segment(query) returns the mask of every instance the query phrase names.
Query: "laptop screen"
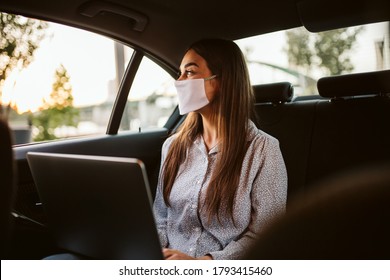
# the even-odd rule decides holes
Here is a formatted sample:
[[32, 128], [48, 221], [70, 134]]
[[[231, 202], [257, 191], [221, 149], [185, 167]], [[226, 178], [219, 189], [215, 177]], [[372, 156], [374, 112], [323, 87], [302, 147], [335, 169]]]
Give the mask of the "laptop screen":
[[152, 210], [152, 201], [145, 166], [140, 160], [132, 158], [111, 157], [29, 152], [27, 157], [36, 186], [48, 219], [49, 226], [59, 247], [92, 259], [162, 259], [162, 254]]

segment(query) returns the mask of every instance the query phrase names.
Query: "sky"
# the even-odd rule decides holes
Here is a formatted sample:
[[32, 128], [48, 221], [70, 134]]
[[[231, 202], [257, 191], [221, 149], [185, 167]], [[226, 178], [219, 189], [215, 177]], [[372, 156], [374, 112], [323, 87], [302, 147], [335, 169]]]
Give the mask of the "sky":
[[[14, 72], [7, 80], [3, 90], [5, 100], [12, 98], [13, 102], [17, 103], [19, 112], [35, 111], [41, 106], [43, 98], [47, 98], [50, 94], [56, 68], [63, 63], [70, 76], [75, 106], [82, 106], [101, 103], [108, 99], [109, 86], [108, 82], [115, 78], [114, 42], [107, 38], [73, 28], [51, 23], [48, 31], [51, 35], [44, 40], [35, 54], [34, 60], [29, 67], [19, 72]], [[276, 32], [261, 36], [261, 39], [254, 37], [236, 41], [243, 50], [248, 46], [252, 48], [251, 58], [257, 60], [278, 65], [284, 67], [288, 66], [287, 56], [282, 52], [285, 44], [285, 37], [284, 32]], [[356, 50], [352, 58], [357, 71], [375, 71], [375, 56], [372, 42], [383, 37], [386, 24], [369, 25], [364, 32], [358, 38], [360, 48]], [[142, 98], [143, 93], [149, 94], [169, 77], [163, 74], [149, 61], [144, 61], [142, 69], [143, 73], [134, 86], [135, 88], [132, 98]], [[252, 76], [252, 83], [261, 83], [265, 80], [271, 80], [276, 77], [269, 77], [264, 75]], [[138, 92], [138, 96], [133, 95]]]
[[[42, 103], [42, 98], [47, 98], [50, 94], [56, 68], [63, 64], [69, 73], [73, 92], [75, 105], [80, 106], [90, 104], [103, 102], [107, 97], [107, 83], [109, 79], [114, 79], [115, 75], [114, 54], [113, 42], [104, 37], [95, 35], [91, 33], [55, 24], [51, 24], [48, 30], [52, 35], [43, 40], [40, 45], [35, 54], [34, 61], [25, 69], [20, 72], [14, 72], [7, 81], [5, 91], [12, 91], [13, 98], [17, 101], [20, 111], [30, 110], [35, 111]], [[16, 78], [16, 85], [13, 86]], [[90, 94], [83, 94], [86, 92]]]

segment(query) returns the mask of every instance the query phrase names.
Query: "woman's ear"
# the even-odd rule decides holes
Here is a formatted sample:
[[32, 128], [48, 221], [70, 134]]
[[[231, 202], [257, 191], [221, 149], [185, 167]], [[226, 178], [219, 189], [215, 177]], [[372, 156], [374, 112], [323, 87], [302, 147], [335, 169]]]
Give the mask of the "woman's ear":
[[214, 88], [214, 92], [215, 90], [216, 94], [219, 94], [220, 90], [220, 80], [218, 78], [218, 76], [212, 80], [212, 85]]
[[207, 81], [208, 85], [207, 84], [205, 88], [206, 90], [206, 94], [209, 101], [210, 102], [211, 102], [219, 95], [220, 89], [220, 84], [219, 80], [214, 78], [214, 79]]

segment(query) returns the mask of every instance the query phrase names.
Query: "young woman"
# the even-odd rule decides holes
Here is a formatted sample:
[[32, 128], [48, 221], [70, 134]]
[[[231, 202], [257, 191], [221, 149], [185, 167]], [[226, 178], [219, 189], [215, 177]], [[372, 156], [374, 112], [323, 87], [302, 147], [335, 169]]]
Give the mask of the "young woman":
[[244, 255], [258, 233], [277, 215], [285, 211], [287, 192], [287, 175], [278, 140], [256, 128], [254, 121], [254, 99], [246, 65], [242, 52], [234, 42], [220, 39], [206, 39], [193, 44], [184, 55], [180, 67], [181, 74], [175, 84], [178, 93], [180, 114], [188, 114], [179, 131], [166, 140], [162, 149], [162, 164], [154, 206], [155, 217], [165, 259], [239, 259]]

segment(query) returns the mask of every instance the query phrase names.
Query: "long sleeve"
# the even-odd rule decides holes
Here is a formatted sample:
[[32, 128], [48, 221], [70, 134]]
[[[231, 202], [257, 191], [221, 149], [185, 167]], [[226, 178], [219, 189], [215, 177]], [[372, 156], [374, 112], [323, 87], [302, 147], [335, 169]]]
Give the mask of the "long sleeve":
[[155, 200], [153, 206], [154, 215], [157, 229], [160, 241], [162, 247], [167, 247], [168, 245], [167, 231], [168, 215], [168, 210], [163, 198], [162, 187], [163, 187], [162, 172], [163, 165], [171, 142], [171, 138], [168, 138], [164, 143], [162, 148], [162, 152], [160, 170], [156, 192]]
[[[251, 209], [251, 216], [249, 225], [242, 235], [228, 244], [222, 251], [210, 252], [214, 259], [238, 259], [242, 257], [250, 247], [261, 230], [262, 230], [271, 222], [273, 218], [285, 212], [287, 196], [287, 173], [281, 152], [279, 148], [279, 142], [274, 138], [267, 139], [262, 151], [254, 150], [253, 160], [259, 162], [257, 174], [253, 182], [250, 195]], [[258, 164], [251, 164], [252, 167]]]

